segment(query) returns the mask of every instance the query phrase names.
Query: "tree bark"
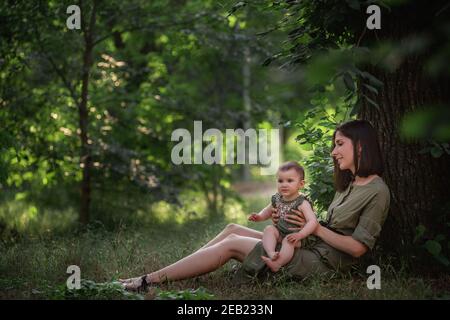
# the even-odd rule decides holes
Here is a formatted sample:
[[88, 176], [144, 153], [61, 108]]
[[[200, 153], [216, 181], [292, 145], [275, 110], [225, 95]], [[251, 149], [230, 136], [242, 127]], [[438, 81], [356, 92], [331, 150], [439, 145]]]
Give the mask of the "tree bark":
[[90, 74], [93, 61], [94, 37], [94, 30], [96, 19], [96, 2], [94, 1], [89, 21], [89, 26], [83, 29], [85, 46], [83, 56], [83, 63], [82, 82], [80, 102], [78, 106], [79, 116], [79, 122], [81, 149], [80, 160], [80, 165], [82, 169], [81, 193], [80, 202], [79, 220], [82, 225], [86, 225], [89, 221], [89, 216], [91, 197], [91, 173], [92, 159], [88, 132], [89, 119], [88, 108]]
[[[400, 126], [404, 115], [417, 109], [440, 104], [450, 105], [450, 84], [448, 79], [428, 79], [424, 72], [424, 66], [428, 53], [417, 56], [409, 55], [396, 70], [392, 72], [373, 66], [365, 66], [364, 69], [383, 82], [384, 86], [376, 96], [366, 90], [362, 92], [378, 103], [380, 110], [364, 101], [358, 115], [359, 118], [369, 120], [377, 129], [384, 158], [385, 171], [384, 178], [391, 191], [391, 200], [390, 211], [381, 235], [380, 244], [387, 251], [405, 253], [404, 249], [412, 249], [417, 226], [422, 224], [432, 233], [436, 234], [442, 227], [438, 222], [441, 207], [448, 201], [448, 190], [450, 190], [450, 157], [445, 154], [439, 158], [434, 158], [429, 154], [422, 154], [418, 153], [426, 146], [423, 141], [414, 141], [410, 142], [402, 140], [399, 134]], [[425, 3], [422, 9], [414, 8], [408, 8], [420, 13], [422, 20], [408, 19], [410, 13], [407, 8], [394, 10], [389, 14], [384, 12], [382, 29], [368, 36], [367, 41], [381, 40], [402, 41], [405, 37], [422, 32], [423, 28], [417, 25], [417, 21], [431, 21], [434, 13], [430, 8], [429, 4]]]
[[[245, 131], [251, 127], [251, 108], [252, 108], [250, 95], [251, 77], [251, 64], [250, 66], [251, 59], [251, 55], [249, 47], [244, 47], [244, 56], [242, 68], [243, 86], [242, 88], [244, 121], [243, 126]], [[249, 162], [250, 154], [246, 151], [245, 159], [245, 163], [241, 167], [241, 176], [243, 181], [249, 181], [251, 177], [250, 170], [250, 166]]]

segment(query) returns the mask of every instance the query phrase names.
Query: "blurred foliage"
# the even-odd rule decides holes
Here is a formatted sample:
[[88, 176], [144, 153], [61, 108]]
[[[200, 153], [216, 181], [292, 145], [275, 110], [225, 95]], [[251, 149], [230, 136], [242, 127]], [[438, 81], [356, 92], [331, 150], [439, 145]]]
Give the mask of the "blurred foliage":
[[[416, 227], [416, 234], [414, 242], [418, 245], [430, 255], [437, 261], [448, 269], [450, 266], [450, 240], [448, 234], [442, 234], [442, 233], [435, 235], [431, 233], [427, 229], [424, 225], [420, 224], [420, 225]], [[450, 228], [450, 223], [447, 222], [444, 229], [448, 231]]]
[[401, 126], [401, 131], [402, 137], [406, 140], [419, 140], [425, 142], [425, 147], [418, 152], [423, 153], [429, 153], [432, 157], [437, 158], [450, 155], [450, 109], [446, 106], [431, 106], [433, 107], [424, 108], [417, 110], [406, 115], [403, 119]]
[[327, 209], [333, 198], [335, 192], [333, 182], [333, 164], [331, 156], [331, 144], [334, 131], [337, 125], [342, 122], [350, 119], [350, 107], [343, 101], [334, 108], [330, 105], [329, 100], [325, 94], [317, 94], [317, 97], [311, 101], [313, 107], [300, 118], [294, 125], [300, 129], [300, 134], [296, 137], [296, 141], [305, 148], [312, 150], [312, 153], [304, 161], [308, 175], [307, 194], [309, 194], [314, 204], [314, 208], [318, 214], [325, 218]]
[[[424, 62], [424, 76], [438, 81], [449, 77], [450, 71], [448, 62], [450, 58], [450, 10], [445, 1], [435, 1], [432, 6], [434, 14], [431, 21], [428, 16], [422, 19], [421, 8], [424, 4], [417, 0], [394, 1], [371, 1], [353, 0], [339, 1], [335, 0], [321, 1], [308, 0], [306, 1], [264, 1], [260, 2], [248, 1], [239, 2], [254, 8], [264, 8], [282, 13], [282, 18], [262, 34], [267, 34], [281, 30], [288, 36], [279, 50], [266, 60], [265, 65], [276, 63], [281, 67], [296, 71], [307, 81], [310, 92], [324, 92], [327, 85], [334, 82], [339, 96], [346, 96], [346, 102], [352, 106], [352, 115], [357, 114], [363, 100], [370, 106], [380, 110], [375, 98], [383, 87], [383, 82], [370, 73], [364, 70], [366, 66], [376, 67], [391, 73], [396, 71], [409, 56], [421, 57]], [[366, 30], [366, 9], [371, 3], [381, 7], [383, 15], [395, 10], [406, 10], [417, 18], [417, 32], [411, 32], [405, 38], [395, 39], [397, 30], [393, 30], [392, 39], [369, 36], [370, 31]], [[434, 133], [439, 139], [449, 140], [448, 116], [449, 104], [441, 107], [443, 117], [438, 119], [436, 109], [405, 115], [405, 126], [411, 128], [402, 131], [407, 135], [414, 132], [410, 137], [417, 137], [417, 133], [436, 127]], [[389, 22], [385, 22], [383, 29], [391, 28]], [[308, 101], [308, 96], [304, 93], [304, 101]], [[420, 138], [428, 139], [429, 137], [421, 134]]]
[[[125, 204], [127, 196], [144, 197], [150, 202], [165, 201], [176, 202], [180, 193], [191, 189], [201, 191], [213, 213], [222, 214], [226, 200], [235, 195], [229, 191], [232, 174], [237, 170], [236, 166], [173, 166], [170, 157], [170, 133], [177, 128], [192, 129], [193, 120], [202, 120], [204, 128], [239, 128], [246, 124], [256, 127], [259, 122], [276, 117], [268, 111], [276, 100], [278, 112], [288, 108], [291, 98], [280, 99], [280, 91], [287, 92], [287, 86], [278, 80], [278, 88], [272, 89], [270, 70], [261, 70], [260, 64], [277, 41], [277, 37], [267, 38], [262, 42], [255, 38], [255, 33], [274, 13], [265, 11], [255, 15], [245, 12], [233, 14], [233, 2], [196, 1], [187, 3], [165, 0], [148, 2], [137, 0], [125, 3], [97, 1], [92, 68], [88, 100], [88, 143], [92, 161], [92, 218], [107, 221], [111, 205], [124, 209], [123, 215], [139, 209]], [[0, 5], [1, 24], [0, 65], [0, 149], [0, 189], [9, 191], [2, 201], [16, 200], [27, 201], [36, 207], [38, 216], [48, 208], [68, 206], [78, 208], [79, 187], [82, 177], [80, 150], [80, 131], [78, 110], [82, 88], [83, 56], [86, 49], [83, 30], [68, 30], [65, 25], [66, 9], [71, 1], [40, 1], [32, 2], [8, 1]], [[249, 110], [243, 107], [244, 67], [250, 70], [249, 94], [254, 102]], [[88, 15], [93, 8], [90, 2], [80, 9]]]

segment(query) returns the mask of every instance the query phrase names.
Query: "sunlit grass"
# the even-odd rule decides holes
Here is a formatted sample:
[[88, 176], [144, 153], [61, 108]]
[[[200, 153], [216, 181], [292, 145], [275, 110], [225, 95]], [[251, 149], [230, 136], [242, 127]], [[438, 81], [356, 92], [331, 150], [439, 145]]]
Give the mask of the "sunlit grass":
[[[66, 226], [78, 216], [72, 208], [58, 213], [64, 222], [57, 220], [58, 211], [37, 211], [37, 218], [30, 218], [21, 225], [20, 219], [12, 216], [27, 213], [31, 205], [18, 201], [2, 205], [2, 218], [11, 218], [11, 224], [23, 231], [23, 236], [12, 242], [0, 242], [0, 299], [12, 299], [19, 298], [42, 299], [52, 298], [64, 284], [69, 276], [66, 272], [68, 265], [80, 266], [82, 279], [94, 281], [98, 283], [110, 282], [121, 277], [137, 276], [161, 268], [178, 260], [198, 249], [213, 237], [229, 223], [240, 223], [261, 231], [270, 221], [257, 223], [247, 221], [248, 214], [264, 207], [268, 200], [266, 196], [257, 194], [245, 197], [244, 201], [231, 200], [225, 205], [226, 212], [222, 219], [207, 219], [206, 205], [197, 193], [184, 194], [181, 208], [161, 202], [149, 205], [148, 209], [136, 214], [134, 218], [142, 222], [129, 225], [123, 224], [112, 230], [108, 230], [101, 223], [81, 232]], [[396, 270], [388, 260], [379, 262], [382, 272], [382, 290], [368, 290], [366, 285], [367, 275], [362, 271], [350, 274], [336, 275], [330, 278], [314, 277], [300, 281], [278, 279], [236, 287], [232, 282], [232, 267], [238, 262], [231, 262], [215, 272], [193, 279], [165, 284], [161, 288], [162, 292], [203, 288], [217, 299], [421, 299], [438, 298], [449, 299], [449, 277], [434, 279], [421, 279], [402, 270]], [[67, 233], [35, 232], [48, 227], [65, 229]]]
[[180, 197], [181, 206], [176, 205], [161, 201], [151, 205], [151, 214], [157, 223], [172, 223], [180, 225], [192, 220], [204, 219], [208, 217], [208, 213], [206, 209], [206, 203], [200, 194], [193, 192], [184, 192]]
[[35, 204], [22, 200], [13, 200], [9, 201], [6, 201], [0, 204], [0, 221], [6, 224], [5, 228], [8, 230], [14, 230], [19, 233], [35, 234], [51, 232], [55, 230], [61, 231], [70, 228], [77, 221], [77, 212], [71, 207], [69, 207], [65, 210], [58, 210], [46, 208], [40, 208]]
[[[226, 225], [223, 220], [210, 225], [200, 221], [175, 228], [168, 224], [157, 225], [152, 228], [132, 229], [124, 228], [112, 233], [101, 229], [88, 231], [80, 234], [72, 234], [62, 237], [28, 239], [9, 246], [0, 245], [0, 299], [23, 298], [44, 299], [52, 296], [57, 289], [66, 282], [68, 275], [66, 271], [67, 267], [74, 264], [80, 266], [82, 279], [94, 281], [98, 283], [110, 282], [120, 277], [135, 276], [158, 269], [176, 261], [196, 250]], [[230, 262], [223, 268], [213, 273], [193, 279], [165, 284], [160, 289], [164, 291], [171, 291], [204, 288], [217, 299], [409, 299], [449, 298], [448, 285], [450, 281], [448, 277], [437, 279], [424, 279], [412, 276], [404, 271], [392, 272], [392, 267], [386, 262], [380, 266], [382, 271], [382, 290], [369, 290], [366, 285], [367, 277], [363, 272], [325, 277], [314, 277], [303, 280], [274, 279], [270, 281], [239, 286], [232, 284], [232, 266], [237, 262]]]

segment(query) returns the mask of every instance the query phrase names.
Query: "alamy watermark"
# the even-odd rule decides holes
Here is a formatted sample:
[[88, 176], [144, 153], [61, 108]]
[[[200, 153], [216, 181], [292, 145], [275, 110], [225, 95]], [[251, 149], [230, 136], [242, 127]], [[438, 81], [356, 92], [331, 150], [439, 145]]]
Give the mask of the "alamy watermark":
[[[262, 165], [260, 171], [261, 175], [271, 175], [275, 174], [279, 166], [280, 160], [280, 134], [279, 129], [248, 129], [244, 131], [243, 129], [226, 129], [224, 135], [219, 129], [211, 128], [203, 132], [202, 121], [194, 121], [194, 128], [193, 137], [187, 129], [180, 128], [173, 131], [171, 137], [171, 141], [180, 141], [173, 148], [171, 154], [171, 159], [173, 163], [177, 165], [184, 164], [241, 164]], [[204, 149], [203, 142], [210, 142]]]
[[367, 288], [370, 290], [376, 289], [380, 290], [381, 288], [381, 270], [379, 266], [375, 265], [371, 265], [367, 267], [366, 273], [371, 274], [368, 278], [366, 282]]
[[81, 271], [79, 266], [75, 265], [71, 265], [67, 267], [66, 273], [71, 274], [68, 278], [66, 282], [66, 285], [69, 290], [76, 289], [78, 289], [77, 290], [81, 288]]
[[366, 12], [368, 14], [372, 14], [367, 18], [366, 23], [366, 27], [371, 30], [376, 29], [381, 29], [381, 11], [379, 6], [377, 5], [371, 5], [367, 7]]
[[66, 12], [66, 13], [71, 15], [66, 19], [66, 25], [69, 30], [75, 30], [73, 29], [80, 30], [81, 28], [81, 11], [79, 6], [77, 5], [71, 5], [67, 7]]

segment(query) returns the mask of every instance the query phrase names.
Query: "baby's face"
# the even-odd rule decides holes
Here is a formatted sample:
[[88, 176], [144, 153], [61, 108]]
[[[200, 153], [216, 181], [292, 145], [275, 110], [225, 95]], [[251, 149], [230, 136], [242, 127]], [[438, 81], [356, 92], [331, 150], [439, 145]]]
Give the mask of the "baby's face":
[[289, 197], [296, 194], [304, 185], [304, 180], [300, 176], [295, 169], [291, 169], [286, 171], [278, 171], [277, 176], [277, 182], [278, 192], [284, 197]]

